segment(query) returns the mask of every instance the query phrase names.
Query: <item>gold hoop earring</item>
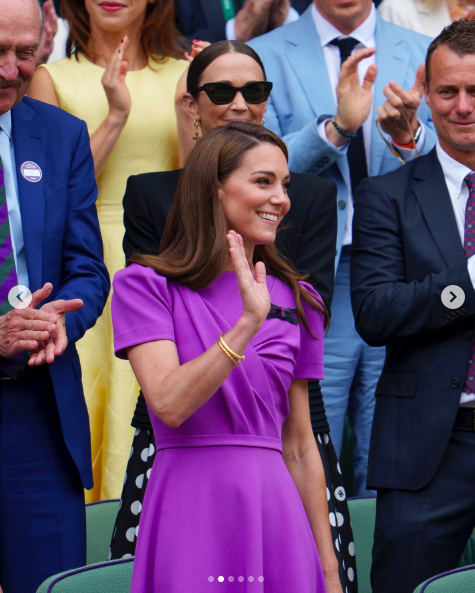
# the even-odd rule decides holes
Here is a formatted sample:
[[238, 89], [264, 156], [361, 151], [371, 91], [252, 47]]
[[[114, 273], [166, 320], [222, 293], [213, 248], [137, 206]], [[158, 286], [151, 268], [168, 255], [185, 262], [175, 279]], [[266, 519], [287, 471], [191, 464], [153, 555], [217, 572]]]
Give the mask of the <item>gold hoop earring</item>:
[[193, 119], [193, 123], [195, 128], [195, 135], [192, 139], [195, 141], [196, 141], [200, 138], [199, 131], [199, 122], [195, 119]]
[[263, 116], [262, 123], [263, 126], [265, 123], [265, 116]]

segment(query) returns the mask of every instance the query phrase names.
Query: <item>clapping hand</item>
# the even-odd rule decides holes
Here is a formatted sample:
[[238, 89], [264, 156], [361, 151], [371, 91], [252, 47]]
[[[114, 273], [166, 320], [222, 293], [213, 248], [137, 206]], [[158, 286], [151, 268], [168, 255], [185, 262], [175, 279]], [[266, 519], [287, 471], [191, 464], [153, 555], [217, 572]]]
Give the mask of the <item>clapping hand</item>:
[[[184, 55], [186, 60], [191, 63], [196, 56], [204, 49], [212, 43], [205, 41], [197, 40], [193, 40], [192, 48], [191, 52], [186, 52]], [[187, 74], [188, 70], [184, 71], [185, 76]]]
[[[54, 321], [54, 328], [45, 339], [39, 340], [36, 347], [30, 349], [30, 358], [28, 362], [29, 366], [38, 366], [45, 363], [51, 364], [55, 359], [63, 353], [67, 346], [68, 342], [66, 330], [65, 319], [66, 313], [79, 310], [83, 305], [82, 299], [73, 299], [66, 301], [61, 299], [44, 304], [39, 310], [38, 313], [48, 314]], [[34, 307], [51, 293], [53, 287], [51, 283], [46, 283], [43, 288], [33, 294], [33, 298], [30, 306]]]
[[245, 42], [264, 33], [267, 29], [270, 15], [270, 11], [274, 3], [274, 0], [246, 0], [240, 11], [236, 14], [235, 21], [235, 33], [236, 39]]
[[263, 262], [256, 262], [255, 267], [255, 279], [252, 273], [245, 251], [241, 235], [232, 230], [226, 236], [228, 241], [230, 254], [232, 263], [236, 272], [238, 285], [243, 304], [243, 317], [248, 319], [252, 324], [256, 326], [256, 333], [264, 322], [270, 310], [270, 297], [266, 281], [266, 270]]
[[382, 106], [377, 107], [377, 111], [381, 128], [397, 142], [401, 144], [410, 144], [412, 140], [412, 136], [408, 126], [408, 121], [414, 134], [419, 126], [417, 118], [417, 112], [420, 105], [424, 90], [425, 68], [425, 64], [420, 64], [416, 74], [415, 82], [413, 86], [410, 90], [406, 91], [397, 83], [392, 81], [385, 87], [383, 92], [387, 99]]
[[361, 127], [368, 117], [371, 110], [373, 98], [372, 92], [372, 88], [376, 78], [377, 68], [375, 64], [370, 65], [366, 73], [362, 84], [360, 84], [358, 72], [358, 66], [361, 61], [368, 58], [375, 53], [376, 48], [363, 48], [351, 56], [342, 64], [340, 74], [339, 81], [336, 88], [338, 108], [337, 115], [338, 124], [345, 132], [354, 133]]
[[125, 82], [125, 78], [128, 70], [128, 62], [124, 60], [124, 54], [129, 42], [128, 37], [124, 35], [119, 45], [108, 62], [101, 80], [103, 86], [106, 94], [109, 105], [109, 114], [116, 117], [122, 122], [126, 121], [130, 112], [131, 106], [131, 100], [129, 91]]
[[54, 38], [58, 29], [58, 22], [53, 0], [46, 0], [43, 5], [42, 8], [44, 15], [44, 25], [35, 61], [37, 67], [42, 64], [46, 63], [54, 48]]
[[290, 0], [275, 0], [270, 10], [269, 15], [269, 19], [268, 30], [272, 30], [279, 27], [283, 25], [288, 16], [291, 5]]
[[0, 316], [0, 356], [4, 358], [12, 358], [25, 351], [35, 349], [41, 341], [49, 339], [50, 335], [56, 331], [56, 317], [47, 312], [35, 310], [35, 307], [44, 299], [48, 297], [52, 289], [52, 284], [45, 284], [43, 288], [33, 293], [31, 303], [24, 309], [15, 308], [4, 315]]

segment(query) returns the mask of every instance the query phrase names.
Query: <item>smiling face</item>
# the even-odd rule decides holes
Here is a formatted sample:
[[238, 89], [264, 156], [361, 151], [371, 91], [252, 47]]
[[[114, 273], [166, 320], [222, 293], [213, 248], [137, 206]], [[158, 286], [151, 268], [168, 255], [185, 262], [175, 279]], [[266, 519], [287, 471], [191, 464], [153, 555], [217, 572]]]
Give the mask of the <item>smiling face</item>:
[[267, 142], [263, 142], [245, 153], [240, 166], [229, 177], [225, 182], [218, 185], [218, 194], [229, 228], [242, 236], [245, 250], [248, 254], [252, 252], [255, 246], [274, 243], [278, 225], [290, 208], [290, 201], [287, 194], [287, 188], [290, 177], [286, 159], [281, 149], [275, 145]]
[[155, 3], [155, 0], [85, 0], [85, 7], [90, 17], [91, 31], [96, 27], [103, 31], [114, 32], [120, 32], [125, 31], [135, 26], [141, 26], [145, 18], [147, 5]]
[[438, 134], [440, 143], [443, 149], [456, 160], [463, 163], [469, 162], [474, 162], [475, 156], [475, 53], [461, 56], [450, 50], [447, 45], [442, 45], [435, 50], [431, 56], [429, 86], [425, 88], [426, 103], [431, 107], [433, 122]]
[[[265, 112], [267, 101], [257, 104], [247, 103], [240, 92], [236, 93], [234, 98], [229, 104], [221, 105], [214, 104], [203, 91], [193, 97], [187, 93], [185, 96], [187, 109], [191, 117], [200, 122], [203, 134], [215, 127], [225, 125], [232, 121], [248, 122], [258, 125], [262, 123]], [[248, 55], [237, 53], [227, 53], [214, 60], [204, 71], [199, 82], [199, 86], [213, 82], [225, 82], [239, 88], [250, 82], [264, 81], [264, 74], [257, 62]]]
[[37, 4], [32, 0], [0, 0], [0, 114], [4, 114], [20, 102], [27, 90], [35, 71], [35, 59], [39, 42], [41, 22]]

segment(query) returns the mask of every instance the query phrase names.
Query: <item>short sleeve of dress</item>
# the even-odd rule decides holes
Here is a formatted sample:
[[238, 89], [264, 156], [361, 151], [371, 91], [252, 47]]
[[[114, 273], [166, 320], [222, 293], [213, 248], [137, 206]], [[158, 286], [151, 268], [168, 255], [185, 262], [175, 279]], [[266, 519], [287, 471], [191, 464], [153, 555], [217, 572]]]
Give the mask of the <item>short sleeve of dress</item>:
[[[300, 349], [296, 358], [296, 362], [294, 374], [294, 379], [324, 379], [323, 365], [324, 343], [324, 317], [322, 313], [309, 306], [306, 301], [302, 301], [307, 320], [314, 337], [308, 333], [303, 324], [300, 324]], [[305, 282], [300, 282], [300, 284], [321, 301], [321, 298], [311, 285]]]
[[114, 333], [114, 345], [116, 356], [123, 359], [127, 359], [126, 348], [143, 343], [159, 340], [168, 340], [175, 341], [175, 334], [172, 313], [172, 302], [167, 279], [150, 268], [133, 264], [128, 267], [116, 273], [113, 282], [113, 293], [111, 301], [111, 310]]

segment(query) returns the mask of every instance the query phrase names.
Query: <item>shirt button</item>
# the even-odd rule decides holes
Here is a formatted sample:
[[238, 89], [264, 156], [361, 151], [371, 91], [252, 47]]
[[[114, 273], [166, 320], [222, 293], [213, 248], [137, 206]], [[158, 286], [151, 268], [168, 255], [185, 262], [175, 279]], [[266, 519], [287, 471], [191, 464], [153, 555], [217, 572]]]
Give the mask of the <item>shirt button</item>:
[[457, 378], [453, 378], [451, 381], [451, 385], [453, 388], [457, 388], [460, 387], [461, 383], [459, 379]]
[[338, 204], [340, 210], [344, 210], [346, 207], [346, 203], [342, 200], [340, 200]]
[[464, 332], [463, 337], [468, 340], [472, 338], [473, 332], [470, 330], [468, 330]]

